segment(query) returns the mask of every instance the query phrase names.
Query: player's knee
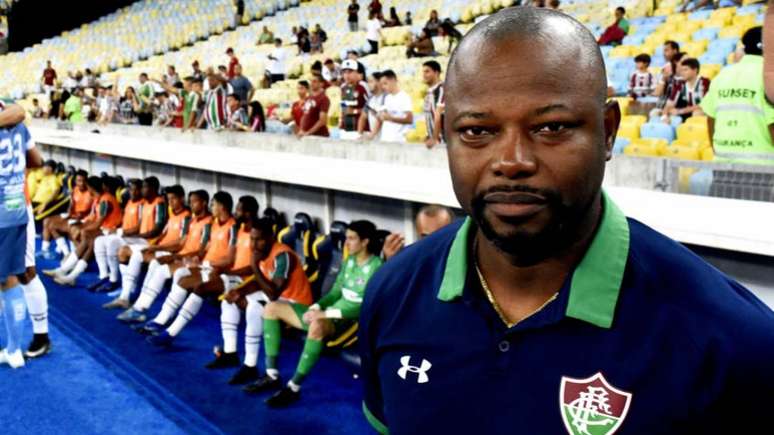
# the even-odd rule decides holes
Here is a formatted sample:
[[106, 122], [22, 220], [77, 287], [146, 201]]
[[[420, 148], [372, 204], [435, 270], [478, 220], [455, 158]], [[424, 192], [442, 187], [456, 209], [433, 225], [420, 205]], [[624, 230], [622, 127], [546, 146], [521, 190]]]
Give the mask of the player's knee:
[[118, 255], [119, 261], [124, 264], [128, 263], [129, 260], [131, 256], [131, 250], [126, 247], [123, 247], [119, 250]]
[[36, 275], [36, 267], [32, 266], [26, 269], [24, 273], [19, 278], [21, 282], [21, 283], [25, 285], [30, 283], [31, 281], [35, 279]]
[[308, 334], [309, 338], [316, 340], [321, 340], [325, 337], [327, 330], [327, 325], [323, 319], [313, 321], [310, 325]]
[[275, 302], [269, 302], [264, 308], [264, 312], [263, 314], [264, 318], [273, 319], [277, 319], [278, 317], [279, 311], [278, 306], [279, 304]]

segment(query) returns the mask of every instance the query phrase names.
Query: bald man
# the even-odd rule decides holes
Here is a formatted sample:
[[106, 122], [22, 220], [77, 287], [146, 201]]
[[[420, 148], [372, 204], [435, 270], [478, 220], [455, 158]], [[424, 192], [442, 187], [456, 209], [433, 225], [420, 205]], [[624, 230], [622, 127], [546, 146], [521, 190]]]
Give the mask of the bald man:
[[454, 434], [705, 434], [760, 433], [768, 424], [774, 386], [774, 313], [747, 290], [675, 242], [636, 221], [626, 218], [601, 187], [621, 116], [616, 102], [606, 103], [606, 76], [602, 57], [591, 33], [577, 21], [556, 11], [534, 8], [507, 8], [480, 22], [465, 36], [447, 67], [445, 137], [454, 192], [468, 217], [441, 230], [387, 262], [369, 283], [361, 313], [360, 333], [365, 416], [379, 432], [397, 434], [433, 433]]
[[[449, 208], [439, 205], [432, 204], [423, 206], [417, 214], [415, 220], [415, 226], [416, 234], [419, 240], [424, 238], [451, 223], [454, 218], [454, 214]], [[405, 238], [402, 234], [396, 233], [391, 233], [386, 237], [382, 252], [382, 256], [385, 261], [393, 257], [405, 247]]]

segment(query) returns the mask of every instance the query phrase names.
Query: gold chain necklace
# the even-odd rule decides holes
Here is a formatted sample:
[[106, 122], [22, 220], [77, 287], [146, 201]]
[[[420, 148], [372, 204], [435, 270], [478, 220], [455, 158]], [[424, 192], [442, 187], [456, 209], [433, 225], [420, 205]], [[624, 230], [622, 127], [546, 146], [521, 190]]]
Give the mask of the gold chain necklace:
[[[476, 254], [478, 242], [475, 240], [473, 252], [473, 259], [475, 268], [481, 285], [490, 303], [504, 324], [509, 328], [511, 328], [520, 322], [511, 322], [507, 317], [500, 306], [497, 302], [484, 277], [476, 259]], [[557, 298], [558, 292], [552, 295], [548, 300], [535, 310], [521, 320], [523, 320], [528, 318], [540, 311], [555, 299]]]

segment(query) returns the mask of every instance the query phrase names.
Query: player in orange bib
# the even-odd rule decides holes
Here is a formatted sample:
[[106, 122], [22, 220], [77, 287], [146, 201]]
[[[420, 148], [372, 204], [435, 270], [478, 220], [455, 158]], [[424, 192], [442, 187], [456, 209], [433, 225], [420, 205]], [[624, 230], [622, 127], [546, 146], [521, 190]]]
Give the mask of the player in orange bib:
[[303, 263], [290, 247], [277, 241], [273, 233], [273, 224], [270, 219], [259, 219], [252, 229], [251, 238], [253, 254], [251, 263], [252, 271], [249, 277], [230, 281], [221, 305], [221, 325], [224, 344], [223, 352], [216, 353], [216, 358], [206, 367], [213, 369], [239, 366], [237, 351], [237, 331], [241, 315], [240, 309], [246, 306], [245, 353], [244, 364], [230, 380], [228, 384], [239, 385], [248, 383], [259, 379], [259, 374], [256, 366], [263, 329], [263, 306], [270, 301], [280, 299], [290, 302], [307, 306], [312, 303], [312, 295], [310, 283], [304, 271]]
[[122, 236], [135, 234], [139, 232], [141, 208], [143, 203], [142, 190], [142, 181], [137, 179], [131, 179], [128, 184], [129, 188], [129, 198], [124, 205], [120, 227], [114, 228], [102, 228], [102, 234], [94, 240], [94, 253], [99, 271], [99, 282], [91, 285], [87, 288], [91, 291], [105, 292], [115, 290], [118, 286], [119, 264], [117, 255], [119, 248], [123, 242]]
[[54, 270], [44, 271], [46, 275], [53, 276], [57, 283], [71, 286], [75, 285], [77, 277], [85, 271], [94, 252], [94, 241], [102, 231], [116, 229], [121, 221], [121, 208], [115, 196], [115, 192], [118, 187], [118, 180], [112, 177], [107, 176], [102, 178], [96, 177], [88, 177], [87, 182], [88, 187], [92, 194], [96, 198], [90, 214], [83, 222], [80, 228], [80, 240], [75, 250], [67, 256], [60, 267]]
[[122, 271], [122, 290], [120, 295], [112, 301], [105, 304], [102, 308], [111, 309], [116, 308], [127, 309], [130, 305], [129, 299], [135, 288], [135, 284], [141, 272], [144, 263], [149, 263], [152, 259], [168, 255], [181, 249], [184, 240], [188, 232], [191, 219], [191, 212], [185, 207], [185, 192], [182, 186], [178, 185], [166, 187], [165, 192], [168, 207], [169, 217], [159, 239], [146, 248], [133, 250], [127, 266]]
[[[200, 258], [204, 258], [210, 237], [213, 218], [208, 209], [209, 195], [205, 190], [199, 190], [189, 193], [189, 203], [192, 214], [188, 232], [181, 241], [180, 250], [170, 249], [170, 254], [152, 259], [149, 263], [145, 281], [140, 295], [132, 307], [122, 313], [117, 317], [120, 321], [131, 324], [145, 322], [147, 317], [145, 313], [150, 307], [161, 292], [166, 282], [173, 277], [175, 283], [179, 282], [182, 274], [176, 273], [190, 264], [198, 263]], [[153, 329], [152, 322], [150, 328]]]
[[50, 247], [51, 239], [55, 240], [56, 249], [63, 257], [67, 257], [71, 250], [68, 240], [72, 227], [76, 227], [91, 213], [93, 204], [96, 199], [89, 190], [86, 182], [89, 174], [83, 170], [77, 170], [75, 178], [75, 185], [71, 193], [70, 204], [68, 212], [58, 216], [51, 216], [44, 219], [41, 251], [44, 258], [51, 259]]
[[248, 196], [241, 197], [237, 206], [235, 220], [226, 213], [230, 208], [230, 195], [220, 191], [214, 198], [213, 212], [218, 219], [213, 225], [211, 241], [201, 267], [197, 268], [189, 268], [190, 274], [182, 278], [177, 285], [173, 285], [168, 300], [179, 301], [181, 308], [175, 319], [167, 329], [159, 334], [149, 337], [150, 342], [157, 345], [169, 345], [173, 340], [199, 311], [205, 297], [222, 295], [225, 287], [223, 275], [246, 276], [250, 274], [251, 268], [250, 228], [257, 219], [258, 204], [254, 197]]

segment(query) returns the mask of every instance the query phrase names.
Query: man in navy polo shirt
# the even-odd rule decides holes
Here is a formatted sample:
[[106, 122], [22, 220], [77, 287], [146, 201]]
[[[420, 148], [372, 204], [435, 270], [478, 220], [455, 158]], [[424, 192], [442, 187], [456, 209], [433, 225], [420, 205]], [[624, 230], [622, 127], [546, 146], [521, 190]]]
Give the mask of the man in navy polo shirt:
[[473, 27], [449, 61], [444, 132], [455, 194], [469, 217], [410, 247], [385, 264], [369, 283], [361, 313], [362, 374], [365, 385], [364, 413], [377, 430], [397, 434], [695, 434], [771, 433], [770, 413], [774, 406], [774, 314], [747, 290], [671, 240], [640, 223], [626, 218], [601, 189], [605, 163], [609, 159], [621, 116], [616, 102], [606, 103], [606, 81], [602, 57], [592, 35], [574, 19], [549, 9], [513, 8], [500, 11]]

